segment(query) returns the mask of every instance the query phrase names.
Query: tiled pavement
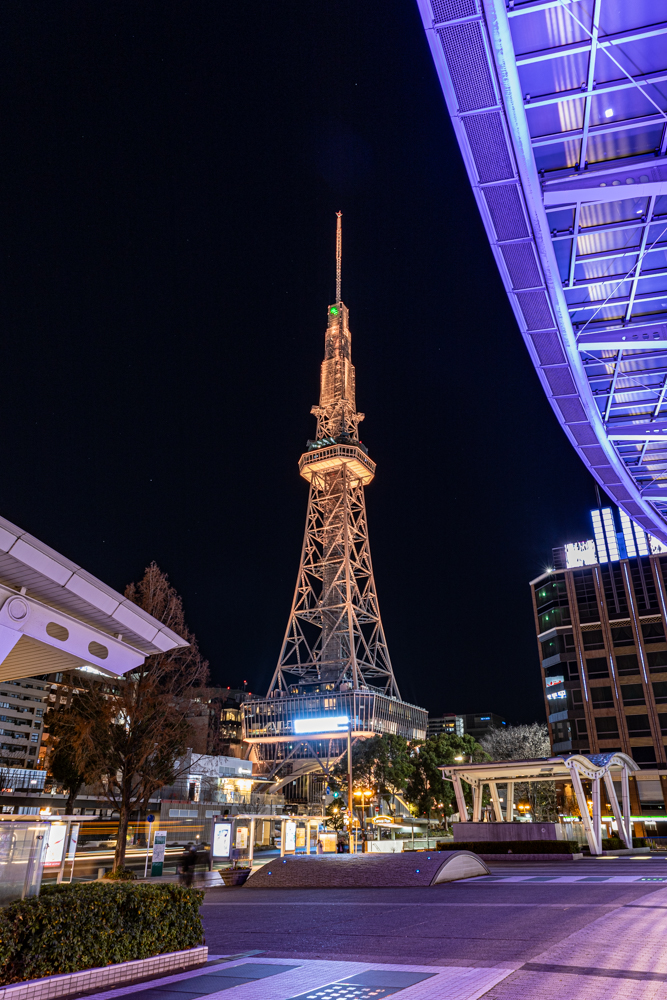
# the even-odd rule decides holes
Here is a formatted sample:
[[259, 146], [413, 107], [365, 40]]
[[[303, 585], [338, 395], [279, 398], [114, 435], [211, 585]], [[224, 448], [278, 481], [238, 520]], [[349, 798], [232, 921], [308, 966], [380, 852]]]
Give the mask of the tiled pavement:
[[667, 1000], [667, 888], [619, 907], [595, 920], [584, 929], [565, 938], [525, 964], [486, 994], [486, 1000], [601, 1000]]
[[[564, 927], [562, 939], [553, 938], [545, 949], [525, 952], [520, 960], [490, 962], [461, 960], [458, 964], [406, 965], [367, 961], [333, 961], [317, 958], [251, 956], [233, 959], [211, 956], [208, 968], [97, 994], [88, 1000], [195, 1000], [201, 996], [215, 1000], [362, 1000], [397, 995], [403, 1000], [560, 1000], [667, 1000], [667, 886], [650, 891], [647, 884], [645, 894], [614, 896], [618, 901], [601, 904], [601, 915], [569, 934]], [[576, 869], [578, 874], [560, 875], [561, 868], [534, 868], [520, 875], [509, 866], [495, 867], [491, 878], [471, 880], [451, 900], [452, 906], [470, 906], [484, 884], [496, 899], [495, 887], [507, 886], [507, 893], [526, 892], [534, 899], [532, 887], [557, 894], [562, 901], [563, 881], [572, 886], [571, 898], [558, 904], [557, 910], [590, 906], [585, 889], [620, 882], [663, 879], [667, 865], [638, 867], [634, 875], [625, 861], [621, 867], [590, 862]], [[508, 907], [506, 919], [514, 923], [513, 907], [517, 905], [514, 894], [495, 905]], [[449, 896], [437, 896], [441, 907]], [[622, 869], [624, 874], [611, 874]]]
[[513, 971], [511, 967], [444, 967], [379, 964], [375, 963], [292, 959], [288, 960], [254, 958], [209, 965], [205, 972], [196, 971], [93, 995], [86, 1000], [188, 1000], [203, 996], [210, 1000], [281, 1000], [373, 1000], [398, 993], [406, 1000], [476, 1000]]

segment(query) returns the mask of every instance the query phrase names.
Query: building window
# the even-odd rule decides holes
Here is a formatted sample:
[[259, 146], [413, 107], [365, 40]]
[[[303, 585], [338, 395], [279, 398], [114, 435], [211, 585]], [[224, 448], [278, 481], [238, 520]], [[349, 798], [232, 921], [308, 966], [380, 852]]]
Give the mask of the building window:
[[657, 595], [649, 558], [644, 557], [629, 561], [630, 570], [637, 606], [640, 611], [659, 610]]
[[570, 651], [574, 648], [574, 639], [573, 634], [559, 634], [541, 642], [542, 658], [547, 659], [552, 656]]
[[583, 569], [573, 572], [573, 578], [580, 620], [583, 622], [596, 621], [600, 621], [600, 614], [592, 569]]
[[637, 673], [639, 672], [639, 668], [638, 659], [636, 654], [627, 654], [625, 655], [620, 655], [616, 657], [616, 664], [619, 675], [625, 675]]
[[611, 687], [605, 687], [597, 687], [591, 688], [591, 695], [593, 707], [596, 709], [600, 709], [612, 707], [614, 706], [612, 690]]
[[647, 654], [649, 669], [653, 671], [667, 670], [667, 651], [649, 651]]
[[650, 643], [665, 642], [665, 634], [662, 622], [656, 623], [642, 624], [642, 631], [644, 642], [650, 644]]
[[658, 718], [661, 730], [663, 736], [667, 735], [667, 713], [659, 713]]
[[641, 737], [650, 736], [651, 733], [648, 715], [630, 715], [625, 717], [630, 737]]
[[612, 716], [607, 717], [597, 717], [595, 720], [598, 737], [603, 740], [614, 739], [618, 739], [619, 735], [617, 719]]
[[586, 659], [586, 666], [588, 675], [590, 679], [605, 678], [609, 676], [609, 665], [606, 657], [594, 657]]
[[582, 634], [582, 638], [585, 651], [586, 650], [603, 649], [604, 645], [602, 631], [599, 629], [583, 631]]
[[662, 681], [652, 683], [654, 696], [656, 703], [661, 704], [667, 703], [667, 682]]
[[613, 645], [616, 646], [621, 646], [634, 645], [634, 638], [631, 626], [625, 626], [623, 627], [614, 627], [611, 629]]
[[627, 706], [645, 704], [645, 699], [643, 686], [640, 684], [631, 684], [629, 685], [622, 685], [621, 688], [623, 704]]
[[622, 577], [621, 569], [619, 563], [613, 563], [608, 565], [602, 565], [600, 569], [608, 614], [611, 619], [618, 617], [628, 617], [627, 599]]

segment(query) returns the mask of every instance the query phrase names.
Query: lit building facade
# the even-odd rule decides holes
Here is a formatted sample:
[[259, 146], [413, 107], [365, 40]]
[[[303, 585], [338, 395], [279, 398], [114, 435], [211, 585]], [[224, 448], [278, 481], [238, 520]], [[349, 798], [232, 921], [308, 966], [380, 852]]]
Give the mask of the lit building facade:
[[574, 752], [593, 753], [622, 750], [645, 768], [667, 768], [665, 745], [667, 738], [667, 554], [664, 546], [652, 539], [622, 514], [619, 529], [612, 508], [592, 511], [595, 538], [554, 550], [554, 567], [531, 583], [548, 725], [554, 753]]
[[444, 734], [464, 736], [469, 735], [479, 741], [489, 730], [500, 728], [507, 725], [506, 720], [495, 713], [471, 714], [458, 714], [451, 713], [436, 717], [429, 717], [428, 724], [428, 737]]

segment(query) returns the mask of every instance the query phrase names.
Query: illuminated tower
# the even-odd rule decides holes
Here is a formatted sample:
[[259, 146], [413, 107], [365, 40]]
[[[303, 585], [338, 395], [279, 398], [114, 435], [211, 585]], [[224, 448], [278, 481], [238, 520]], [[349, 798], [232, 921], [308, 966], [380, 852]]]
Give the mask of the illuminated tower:
[[[310, 485], [304, 540], [292, 606], [279, 658], [266, 699], [253, 699], [244, 708], [245, 739], [252, 743], [290, 742], [300, 730], [293, 720], [333, 716], [349, 718], [356, 736], [370, 736], [380, 732], [400, 733], [411, 739], [425, 736], [427, 712], [402, 701], [396, 684], [380, 615], [369, 546], [364, 489], [374, 478], [375, 466], [357, 432], [365, 414], [357, 412], [348, 310], [341, 299], [341, 213], [337, 213], [336, 302], [328, 307], [324, 360], [321, 367], [319, 404], [310, 410], [317, 419], [316, 435], [299, 461], [299, 471]], [[337, 735], [334, 724], [326, 735], [331, 740]]]
[[328, 322], [325, 339], [325, 357], [321, 367], [319, 404], [310, 410], [317, 419], [316, 438], [309, 442], [299, 464], [300, 473], [310, 484], [304, 541], [292, 608], [278, 664], [269, 690], [289, 690], [297, 682], [301, 690], [323, 685], [330, 689], [363, 688], [370, 683], [399, 698], [384, 634], [377, 599], [368, 537], [364, 488], [374, 477], [375, 467], [357, 433], [365, 414], [357, 412], [355, 397], [355, 370], [351, 360], [351, 338], [347, 309], [341, 300], [341, 213], [338, 213], [336, 251], [336, 303], [328, 307]]

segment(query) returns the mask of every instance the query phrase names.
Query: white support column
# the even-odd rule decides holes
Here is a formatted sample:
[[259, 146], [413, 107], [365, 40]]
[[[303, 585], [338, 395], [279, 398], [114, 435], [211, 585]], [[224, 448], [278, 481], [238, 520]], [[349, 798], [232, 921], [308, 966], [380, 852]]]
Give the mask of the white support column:
[[452, 778], [459, 815], [459, 821], [463, 823], [468, 821], [468, 813], [460, 777], [458, 773], [454, 772]]
[[252, 869], [254, 854], [255, 828], [256, 821], [254, 817], [250, 821], [249, 842], [249, 850], [248, 863], [250, 868]]
[[605, 785], [611, 806], [613, 816], [616, 821], [618, 827], [619, 835], [626, 847], [632, 847], [632, 841], [631, 832], [626, 825], [626, 820], [620, 810], [617, 795], [612, 776], [610, 772], [606, 772], [604, 776]]
[[600, 850], [596, 841], [585, 795], [579, 773], [575, 768], [572, 768], [571, 773], [573, 787], [581, 815], [589, 846], [590, 851], [592, 855], [598, 855]]
[[494, 812], [495, 821], [499, 823], [503, 823], [503, 814], [498, 793], [497, 783], [494, 781], [489, 783]]
[[592, 788], [593, 816], [592, 820], [595, 839], [599, 849], [597, 853], [602, 854], [602, 835], [601, 812], [601, 789], [600, 774], [597, 774], [592, 780]]
[[510, 823], [513, 822], [514, 800], [514, 781], [507, 781], [506, 802], [506, 822]]
[[624, 765], [622, 769], [621, 777], [622, 797], [622, 806], [626, 829], [628, 833], [630, 847], [632, 846], [633, 826], [631, 815], [629, 780], [628, 768]]
[[481, 822], [482, 797], [483, 785], [478, 779], [473, 786], [473, 822]]

